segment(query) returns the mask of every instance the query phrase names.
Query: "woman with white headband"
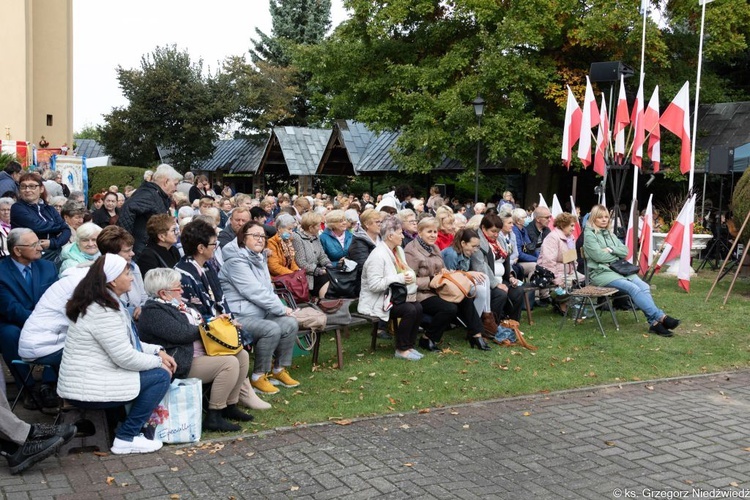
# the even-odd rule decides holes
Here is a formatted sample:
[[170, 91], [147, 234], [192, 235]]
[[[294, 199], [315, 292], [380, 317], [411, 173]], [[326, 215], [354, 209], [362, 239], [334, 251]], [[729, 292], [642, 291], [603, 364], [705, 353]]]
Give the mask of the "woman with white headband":
[[66, 314], [71, 321], [63, 353], [58, 385], [58, 394], [74, 406], [87, 409], [109, 409], [131, 403], [131, 408], [126, 418], [117, 431], [111, 451], [115, 454], [146, 453], [161, 449], [162, 441], [146, 439], [140, 431], [169, 388], [170, 380], [176, 369], [176, 362], [160, 346], [141, 342], [129, 313], [118, 297], [130, 290], [133, 278], [126, 260], [119, 255], [105, 254], [96, 261], [76, 288], [66, 307]]

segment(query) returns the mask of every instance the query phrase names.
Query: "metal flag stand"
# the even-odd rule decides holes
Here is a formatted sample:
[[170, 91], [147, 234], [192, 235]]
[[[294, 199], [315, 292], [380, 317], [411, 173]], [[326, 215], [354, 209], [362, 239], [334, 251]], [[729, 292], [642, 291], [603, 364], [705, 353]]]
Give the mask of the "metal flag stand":
[[[711, 295], [718, 282], [723, 276], [724, 270], [736, 247], [741, 240], [744, 230], [750, 219], [750, 211], [749, 211], [737, 235], [734, 240], [729, 252], [726, 257], [713, 284], [706, 297], [705, 302], [708, 302]], [[748, 252], [744, 250], [741, 257], [739, 258], [739, 262], [734, 274], [728, 290], [723, 301], [723, 305], [726, 305], [734, 285], [741, 270]]]

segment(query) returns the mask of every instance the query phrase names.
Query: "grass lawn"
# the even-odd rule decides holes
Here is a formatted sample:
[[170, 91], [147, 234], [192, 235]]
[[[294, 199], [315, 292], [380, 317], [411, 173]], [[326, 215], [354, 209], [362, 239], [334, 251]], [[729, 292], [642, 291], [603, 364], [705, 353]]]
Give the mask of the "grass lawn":
[[245, 427], [248, 432], [255, 432], [279, 427], [409, 411], [460, 403], [604, 384], [747, 368], [750, 364], [750, 280], [739, 279], [726, 306], [721, 305], [732, 275], [720, 281], [708, 304], [704, 299], [717, 273], [704, 270], [691, 280], [691, 293], [687, 294], [677, 286], [676, 278], [657, 276], [653, 279], [655, 302], [667, 313], [683, 321], [672, 339], [649, 334], [643, 314], [639, 312], [636, 324], [631, 312], [619, 311], [620, 331], [616, 331], [608, 314], [602, 319], [608, 337], [602, 337], [593, 318], [577, 326], [570, 320], [560, 329], [561, 317], [553, 314], [550, 308], [534, 310], [535, 326], [528, 326], [524, 312], [521, 328], [530, 342], [539, 348], [536, 352], [518, 348], [503, 348], [494, 344], [491, 351], [484, 352], [470, 349], [462, 330], [447, 331], [443, 341], [444, 354], [426, 354], [423, 360], [415, 362], [393, 359], [393, 342], [379, 340], [376, 353], [369, 352], [369, 328], [353, 329], [350, 338], [344, 340], [344, 370], [335, 369], [335, 343], [331, 334], [323, 336], [320, 357], [321, 365], [312, 371], [310, 355], [296, 357], [290, 373], [302, 383], [297, 389], [284, 389], [274, 396], [263, 396], [274, 406], [270, 411], [254, 412], [256, 420]]

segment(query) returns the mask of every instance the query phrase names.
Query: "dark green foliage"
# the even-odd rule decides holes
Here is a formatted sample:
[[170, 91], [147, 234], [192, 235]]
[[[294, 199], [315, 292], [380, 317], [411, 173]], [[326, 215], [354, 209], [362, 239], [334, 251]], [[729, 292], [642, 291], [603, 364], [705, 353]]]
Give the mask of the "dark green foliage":
[[88, 169], [89, 188], [88, 200], [95, 194], [116, 184], [122, 191], [127, 184], [137, 188], [143, 181], [143, 176], [146, 168], [119, 166], [108, 166], [106, 167], [98, 167]]
[[74, 132], [74, 139], [92, 139], [98, 142], [101, 142], [101, 135], [99, 127], [87, 124], [81, 130]]

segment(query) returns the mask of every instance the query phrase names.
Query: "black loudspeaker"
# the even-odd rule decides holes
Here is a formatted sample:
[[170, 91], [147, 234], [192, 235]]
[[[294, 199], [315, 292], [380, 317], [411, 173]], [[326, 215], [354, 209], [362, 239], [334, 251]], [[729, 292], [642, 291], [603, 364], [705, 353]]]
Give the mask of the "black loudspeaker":
[[589, 79], [593, 82], [614, 82], [619, 81], [621, 75], [627, 78], [634, 75], [634, 69], [620, 61], [614, 61], [612, 62], [597, 62], [591, 64], [589, 72]]
[[721, 175], [729, 175], [732, 171], [734, 160], [734, 148], [726, 146], [714, 146], [710, 148], [707, 173]]

